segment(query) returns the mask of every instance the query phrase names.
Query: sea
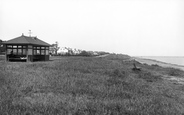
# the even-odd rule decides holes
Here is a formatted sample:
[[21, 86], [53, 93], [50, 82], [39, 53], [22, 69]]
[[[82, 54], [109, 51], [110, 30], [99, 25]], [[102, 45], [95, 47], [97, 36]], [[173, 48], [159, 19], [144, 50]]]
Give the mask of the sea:
[[138, 56], [141, 58], [150, 59], [159, 61], [167, 63], [179, 65], [184, 66], [184, 56]]

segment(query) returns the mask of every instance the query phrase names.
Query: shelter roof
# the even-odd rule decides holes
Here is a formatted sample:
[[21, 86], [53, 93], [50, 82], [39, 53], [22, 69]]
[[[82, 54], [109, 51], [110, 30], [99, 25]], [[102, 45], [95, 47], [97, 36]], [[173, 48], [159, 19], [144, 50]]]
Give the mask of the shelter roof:
[[9, 40], [3, 43], [6, 44], [27, 44], [38, 45], [45, 46], [49, 46], [51, 45], [41, 40], [36, 37], [34, 37], [30, 36], [32, 37], [26, 36], [22, 34], [22, 35], [13, 39]]

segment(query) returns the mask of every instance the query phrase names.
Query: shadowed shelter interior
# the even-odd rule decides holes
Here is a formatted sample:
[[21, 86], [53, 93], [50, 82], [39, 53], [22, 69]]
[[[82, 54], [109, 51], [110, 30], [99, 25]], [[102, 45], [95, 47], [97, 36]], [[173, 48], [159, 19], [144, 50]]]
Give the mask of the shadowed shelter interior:
[[41, 40], [36, 37], [28, 36], [26, 36], [22, 34], [21, 36], [10, 40], [5, 42], [4, 43], [6, 50], [6, 61], [25, 61], [29, 62], [38, 61], [48, 61], [49, 59], [49, 46], [51, 45]]

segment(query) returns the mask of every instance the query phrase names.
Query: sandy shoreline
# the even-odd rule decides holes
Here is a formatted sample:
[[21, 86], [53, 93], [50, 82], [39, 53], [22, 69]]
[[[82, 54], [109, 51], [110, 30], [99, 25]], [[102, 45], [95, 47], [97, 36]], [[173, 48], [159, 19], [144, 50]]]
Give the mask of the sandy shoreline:
[[143, 64], [145, 63], [149, 65], [156, 64], [163, 67], [170, 67], [180, 69], [184, 71], [184, 66], [173, 64], [163, 62], [155, 60], [142, 58], [137, 57], [133, 57], [135, 60]]

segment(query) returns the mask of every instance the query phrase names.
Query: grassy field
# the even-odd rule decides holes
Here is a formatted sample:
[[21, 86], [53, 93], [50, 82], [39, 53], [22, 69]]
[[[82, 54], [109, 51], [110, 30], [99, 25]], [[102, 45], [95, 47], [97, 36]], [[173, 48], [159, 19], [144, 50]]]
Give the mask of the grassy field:
[[31, 63], [19, 62], [4, 62], [2, 57], [0, 61], [0, 114], [3, 115], [184, 115], [184, 85], [177, 83], [177, 82], [164, 79], [164, 76], [173, 76], [181, 78], [184, 76], [184, 72], [183, 71], [171, 68], [163, 68], [159, 66], [151, 66], [144, 64], [136, 63], [137, 66], [141, 67], [141, 71], [132, 71], [134, 61], [127, 61], [130, 57], [121, 55], [109, 55], [106, 57], [99, 58], [93, 57], [52, 57], [52, 60], [47, 62], [35, 62]]

